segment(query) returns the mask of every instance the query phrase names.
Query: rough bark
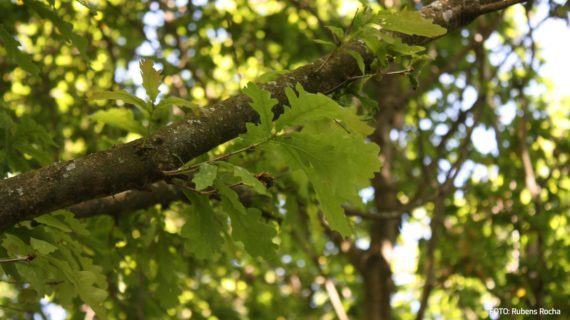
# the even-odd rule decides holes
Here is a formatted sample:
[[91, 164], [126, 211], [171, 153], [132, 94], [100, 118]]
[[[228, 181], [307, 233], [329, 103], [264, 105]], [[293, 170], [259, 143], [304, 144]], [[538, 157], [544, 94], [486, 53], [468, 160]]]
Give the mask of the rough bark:
[[130, 190], [114, 195], [90, 200], [68, 207], [67, 210], [73, 212], [77, 218], [86, 218], [101, 215], [110, 215], [117, 216], [126, 213], [150, 207], [159, 204], [164, 207], [175, 201], [183, 199], [184, 195], [180, 189], [171, 185], [167, 184], [163, 182], [159, 182], [150, 186], [145, 190]]
[[[66, 210], [73, 212], [77, 218], [87, 218], [102, 215], [108, 215], [116, 217], [153, 206], [158, 205], [165, 207], [176, 201], [188, 201], [183, 192], [181, 187], [173, 186], [162, 181], [149, 186], [144, 190], [129, 190], [110, 196], [89, 200], [70, 206]], [[238, 194], [240, 200], [246, 207], [250, 206], [256, 195], [254, 191], [247, 187], [242, 185], [230, 187]], [[218, 199], [220, 195], [216, 192], [207, 192], [208, 197]], [[267, 213], [263, 212], [264, 216]]]
[[[54, 210], [92, 199], [122, 192], [131, 189], [144, 188], [152, 183], [164, 179], [162, 171], [173, 169], [222, 143], [232, 139], [245, 130], [245, 123], [257, 121], [257, 114], [249, 105], [249, 99], [242, 93], [205, 109], [201, 113], [161, 129], [147, 139], [141, 139], [104, 151], [91, 154], [75, 160], [53, 164], [43, 168], [0, 181], [0, 231], [14, 224]], [[360, 73], [355, 60], [343, 50], [338, 50], [335, 54], [299, 68], [273, 82], [262, 86], [267, 90], [280, 102], [275, 111], [279, 115], [285, 101], [284, 89], [298, 83], [302, 84], [307, 91], [327, 93], [341, 89]], [[439, 0], [420, 10], [424, 16], [449, 29], [450, 31], [468, 23], [481, 14], [500, 9], [525, 0], [487, 1], [482, 2], [475, 0]], [[372, 56], [361, 42], [354, 42], [346, 45], [351, 49], [361, 53], [367, 66], [371, 63]], [[418, 37], [406, 37], [407, 41], [414, 43], [426, 43], [429, 39]]]

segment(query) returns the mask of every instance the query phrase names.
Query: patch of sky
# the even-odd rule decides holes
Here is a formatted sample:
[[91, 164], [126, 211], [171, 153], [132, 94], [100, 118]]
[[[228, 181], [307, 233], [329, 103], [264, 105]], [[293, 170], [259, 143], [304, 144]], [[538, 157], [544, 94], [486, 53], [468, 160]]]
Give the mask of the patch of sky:
[[155, 54], [155, 50], [152, 45], [149, 41], [144, 41], [138, 48], [137, 46], [136, 53], [140, 56], [152, 56]]
[[364, 203], [367, 203], [373, 200], [374, 198], [374, 189], [373, 187], [369, 187], [359, 191], [359, 195]]
[[430, 119], [424, 118], [425, 119], [420, 119], [419, 124], [420, 128], [425, 131], [431, 129], [432, 127], [432, 121]]
[[155, 27], [155, 28], [164, 26], [165, 19], [164, 18], [164, 11], [160, 10], [155, 10], [157, 11], [152, 11], [146, 12], [144, 16], [143, 17], [143, 23], [147, 26], [151, 27]]
[[43, 312], [48, 315], [50, 320], [63, 320], [67, 318], [67, 312], [62, 307], [58, 305], [53, 303], [46, 299], [41, 299], [40, 303]]
[[366, 250], [369, 249], [370, 245], [370, 240], [367, 238], [358, 238], [355, 243], [356, 247], [362, 250]]
[[461, 109], [465, 111], [469, 109], [474, 104], [478, 97], [478, 94], [476, 89], [472, 86], [467, 86], [463, 92], [462, 99], [463, 101]]
[[180, 52], [178, 49], [174, 49], [166, 58], [167, 62], [172, 63], [170, 64], [176, 65], [178, 64], [180, 60], [179, 59]]
[[495, 132], [492, 128], [488, 128], [482, 125], [478, 125], [473, 131], [472, 135], [471, 140], [476, 150], [483, 154], [487, 154], [498, 155], [498, 151], [496, 139]]
[[512, 101], [510, 101], [505, 104], [501, 105], [497, 108], [500, 123], [504, 125], [508, 125], [511, 124], [514, 119], [516, 115], [517, 108], [516, 104]]

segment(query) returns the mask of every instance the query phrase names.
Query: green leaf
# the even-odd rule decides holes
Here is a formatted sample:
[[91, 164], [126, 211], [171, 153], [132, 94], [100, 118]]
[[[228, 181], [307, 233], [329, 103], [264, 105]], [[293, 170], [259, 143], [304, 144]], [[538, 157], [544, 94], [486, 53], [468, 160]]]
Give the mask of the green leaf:
[[41, 216], [34, 218], [34, 220], [40, 223], [60, 230], [65, 232], [69, 232], [73, 231], [69, 228], [70, 227], [58, 219], [58, 217], [57, 217], [52, 214], [46, 214]]
[[0, 109], [0, 128], [8, 130], [11, 130], [16, 124], [10, 115], [5, 111]]
[[[81, 291], [80, 295], [83, 300], [93, 307], [95, 307], [106, 299], [107, 295], [108, 295], [106, 290], [100, 288], [94, 287], [87, 287], [87, 289]], [[102, 315], [98, 312], [98, 316], [101, 317]]]
[[206, 163], [204, 163], [199, 166], [199, 170], [194, 176], [192, 181], [193, 181], [197, 190], [202, 190], [213, 185], [215, 179], [217, 175], [217, 166]]
[[378, 32], [378, 36], [387, 43], [389, 44], [388, 48], [393, 51], [394, 51], [403, 55], [407, 55], [412, 56], [416, 54], [425, 50], [425, 47], [412, 45], [409, 45], [403, 42], [401, 38], [395, 37], [387, 33], [383, 32]]
[[271, 70], [269, 71], [264, 73], [256, 78], [256, 83], [264, 84], [277, 79], [281, 76], [287, 73], [284, 71], [277, 71]]
[[38, 299], [38, 295], [36, 291], [34, 289], [30, 288], [25, 288], [20, 290], [18, 297], [18, 302], [24, 304], [32, 304], [37, 303]]
[[292, 170], [300, 169], [306, 174], [315, 191], [320, 205], [331, 227], [344, 235], [350, 234], [350, 226], [341, 206], [346, 202], [361, 202], [357, 192], [369, 185], [369, 181], [380, 166], [378, 158], [378, 146], [372, 143], [366, 143], [362, 136], [347, 133], [342, 129], [330, 123], [316, 123], [306, 127], [300, 132], [295, 132], [288, 136], [279, 137], [272, 143], [278, 146], [280, 152], [287, 162]]
[[121, 100], [128, 104], [134, 105], [143, 111], [148, 112], [147, 105], [144, 100], [143, 100], [128, 92], [123, 90], [117, 91], [111, 91], [95, 92], [88, 96], [88, 100]]
[[382, 65], [387, 65], [387, 50], [388, 44], [380, 38], [381, 33], [377, 30], [371, 27], [367, 27], [360, 31], [360, 38], [366, 45], [376, 56], [378, 58], [378, 62]]
[[110, 108], [112, 109], [102, 110], [98, 111], [89, 117], [94, 120], [110, 126], [119, 128], [128, 131], [138, 133], [144, 136], [146, 132], [144, 127], [134, 119], [133, 113], [130, 109], [120, 108]]
[[352, 110], [342, 107], [332, 99], [322, 94], [312, 94], [305, 91], [299, 83], [296, 88], [299, 94], [298, 97], [291, 88], [286, 88], [285, 92], [288, 98], [291, 107], [286, 109], [284, 113], [276, 122], [276, 126], [277, 130], [281, 130], [287, 127], [298, 125], [305, 125], [311, 122], [324, 119], [335, 120], [341, 120], [350, 130], [363, 135], [369, 135], [374, 129], [361, 120]]
[[337, 47], [337, 45], [329, 41], [318, 39], [317, 39], [312, 40], [316, 43], [320, 44], [324, 46], [332, 49]]
[[276, 246], [272, 239], [277, 235], [275, 228], [271, 225], [262, 221], [261, 212], [259, 209], [251, 208], [246, 209], [239, 200], [237, 194], [230, 188], [218, 182], [216, 186], [220, 194], [222, 202], [222, 206], [231, 219], [232, 232], [231, 234], [234, 239], [243, 243], [246, 250], [250, 255], [255, 257], [259, 256], [269, 260], [275, 258]]
[[276, 105], [278, 101], [271, 97], [271, 93], [262, 89], [253, 83], [249, 83], [242, 91], [253, 101], [249, 104], [259, 115], [259, 124], [246, 123], [247, 133], [241, 136], [246, 140], [249, 145], [271, 137], [272, 133], [274, 115], [272, 109]]
[[17, 255], [24, 256], [32, 253], [32, 248], [23, 241], [18, 237], [11, 234], [3, 234], [4, 239], [2, 241], [2, 246], [6, 249], [9, 254], [13, 255]]
[[215, 213], [207, 196], [202, 195], [184, 190], [183, 192], [191, 204], [188, 210], [188, 215], [186, 223], [183, 227], [181, 232], [182, 236], [189, 239], [187, 245], [198, 259], [205, 259], [210, 258], [219, 251], [223, 243], [222, 233], [223, 227], [221, 223], [216, 220]]
[[149, 59], [142, 59], [140, 62], [140, 68], [141, 74], [143, 81], [143, 86], [151, 102], [154, 102], [159, 92], [159, 87], [162, 81], [161, 72], [155, 69], [153, 61]]
[[16, 40], [0, 25], [0, 40], [7, 52], [7, 56], [13, 60], [16, 64], [24, 70], [33, 75], [37, 76], [40, 72], [40, 68], [34, 63], [31, 56], [23, 52], [19, 49], [20, 43]]
[[72, 266], [71, 261], [67, 261], [51, 257], [45, 257], [50, 263], [57, 267], [57, 268], [68, 281], [72, 284], [74, 293], [79, 295], [82, 300], [96, 311], [98, 317], [105, 319], [105, 309], [101, 307], [101, 303], [107, 298], [107, 291], [101, 288], [97, 287], [98, 283], [97, 284], [98, 275], [92, 271], [84, 270], [79, 270]]
[[359, 32], [361, 29], [375, 22], [377, 19], [376, 15], [373, 12], [368, 6], [365, 6], [363, 10], [357, 12], [354, 17], [353, 19], [352, 28], [352, 32], [355, 33]]
[[65, 210], [58, 210], [52, 213], [52, 214], [57, 217], [62, 217], [65, 224], [70, 227], [73, 232], [79, 235], [85, 235], [83, 236], [89, 235], [89, 232], [82, 221], [78, 220], [72, 212]]
[[335, 42], [341, 43], [343, 41], [344, 37], [344, 30], [341, 28], [333, 26], [326, 26], [326, 27], [331, 33], [334, 37], [335, 38]]
[[259, 113], [260, 121], [259, 125], [266, 133], [270, 134], [272, 129], [272, 123], [274, 115], [271, 109], [276, 105], [278, 101], [271, 97], [271, 93], [267, 91], [263, 90], [253, 83], [249, 83], [242, 91], [249, 97], [253, 100], [250, 104], [250, 106]]
[[31, 246], [41, 254], [43, 255], [47, 255], [57, 250], [58, 248], [50, 243], [45, 241], [33, 238], [31, 238], [30, 242]]
[[169, 108], [173, 106], [183, 107], [191, 109], [194, 109], [198, 107], [189, 101], [178, 97], [167, 97], [163, 99], [156, 105], [156, 109], [159, 110], [165, 108]]
[[365, 64], [363, 58], [361, 54], [353, 50], [348, 50], [347, 52], [355, 59], [359, 68], [359, 70], [363, 73], [361, 74], [365, 74]]
[[243, 183], [244, 184], [254, 189], [257, 193], [265, 195], [269, 195], [266, 188], [264, 184], [259, 181], [251, 172], [244, 168], [236, 165], [234, 165], [234, 175], [240, 178]]
[[430, 20], [423, 17], [419, 11], [406, 11], [392, 12], [382, 11], [377, 14], [380, 19], [380, 24], [384, 30], [398, 32], [410, 35], [416, 35], [428, 37], [437, 37], [445, 34], [447, 30], [439, 25], [435, 24]]

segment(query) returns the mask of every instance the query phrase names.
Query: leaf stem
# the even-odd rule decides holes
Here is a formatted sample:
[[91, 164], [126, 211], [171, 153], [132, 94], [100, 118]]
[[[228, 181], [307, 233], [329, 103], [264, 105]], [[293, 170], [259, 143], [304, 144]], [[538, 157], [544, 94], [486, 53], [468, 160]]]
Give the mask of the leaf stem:
[[186, 168], [184, 166], [178, 169], [166, 171], [163, 171], [163, 174], [167, 176], [173, 176], [191, 173], [198, 169], [199, 166], [206, 163], [210, 164], [215, 162], [224, 160], [233, 156], [253, 149], [260, 145], [265, 143], [273, 139], [276, 135], [271, 135], [271, 136], [261, 141], [252, 144], [246, 147], [215, 157], [211, 159], [194, 164]]
[[387, 72], [379, 72], [364, 74], [356, 76], [349, 77], [337, 85], [330, 89], [325, 92], [325, 94], [328, 94], [335, 91], [339, 88], [346, 84], [348, 82], [364, 78], [375, 76], [397, 75], [402, 74], [407, 74], [413, 71], [412, 67], [405, 69]]

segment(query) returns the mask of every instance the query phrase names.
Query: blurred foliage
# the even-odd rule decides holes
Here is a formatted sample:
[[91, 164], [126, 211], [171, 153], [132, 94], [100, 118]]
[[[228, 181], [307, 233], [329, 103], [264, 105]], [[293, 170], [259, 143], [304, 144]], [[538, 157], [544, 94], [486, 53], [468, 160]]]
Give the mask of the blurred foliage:
[[[379, 214], [375, 201], [360, 201], [356, 193], [369, 194], [371, 174], [378, 166], [376, 146], [362, 137], [372, 131], [374, 113], [387, 107], [389, 99], [378, 96], [378, 84], [392, 76], [400, 89], [389, 94], [400, 103], [389, 138], [394, 147], [393, 174], [397, 183], [397, 198], [403, 206], [417, 198], [429, 199], [403, 212], [402, 232], [422, 230], [426, 234], [400, 235], [392, 263], [396, 285], [392, 302], [395, 319], [414, 319], [426, 277], [423, 270], [427, 260], [434, 260], [434, 285], [426, 313], [426, 318], [465, 319], [487, 318], [490, 306], [532, 308], [539, 298], [543, 306], [568, 309], [570, 260], [569, 236], [570, 177], [570, 95], [553, 95], [551, 83], [540, 76], [541, 52], [523, 21], [529, 16], [522, 6], [481, 18], [468, 28], [449, 34], [424, 48], [406, 45], [386, 31], [378, 38], [361, 3], [377, 10], [383, 5], [399, 8], [416, 6], [416, 2], [336, 0], [168, 0], [160, 1], [94, 0], [0, 1], [0, 177], [9, 177], [61, 160], [69, 160], [150, 134], [153, 130], [245, 89], [262, 119], [261, 125], [248, 124], [248, 133], [181, 168], [193, 172], [196, 191], [210, 192], [215, 186], [220, 199], [211, 199], [199, 192], [188, 192], [192, 206], [183, 201], [126, 214], [77, 220], [65, 210], [24, 223], [1, 234], [0, 257], [29, 257], [28, 262], [0, 263], [0, 318], [31, 318], [63, 305], [69, 318], [78, 319], [91, 312], [112, 319], [331, 319], [336, 317], [325, 282], [332, 278], [349, 317], [364, 318], [363, 273], [320, 220], [346, 235], [366, 255], [371, 238], [370, 221], [362, 217], [344, 218], [339, 205], [347, 203], [359, 210]], [[395, 62], [406, 72], [392, 75], [364, 74], [365, 80], [331, 96], [308, 94], [300, 86], [287, 92], [291, 107], [279, 121], [271, 125], [273, 99], [250, 82], [261, 82], [335, 51], [344, 42], [357, 38], [374, 50], [380, 68]], [[431, 36], [442, 35], [442, 29], [425, 23], [412, 11], [384, 11], [379, 16], [384, 30]], [[429, 223], [439, 213], [430, 199], [451, 176], [451, 191], [445, 193], [439, 230]], [[566, 19], [565, 7], [555, 1], [539, 3], [553, 19]], [[239, 184], [255, 191], [247, 206], [242, 205], [231, 187]], [[293, 113], [316, 104], [324, 108], [304, 118]], [[432, 257], [428, 252], [429, 230], [439, 235]], [[261, 173], [274, 177], [273, 186], [260, 183]], [[524, 158], [528, 157], [537, 188], [533, 187]], [[420, 241], [410, 248], [409, 237]]]

